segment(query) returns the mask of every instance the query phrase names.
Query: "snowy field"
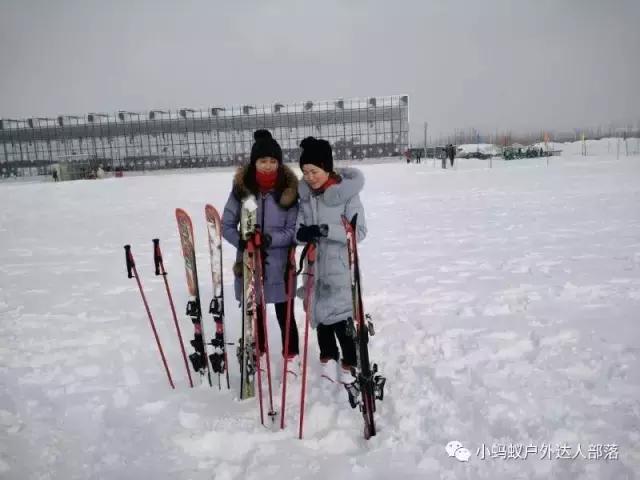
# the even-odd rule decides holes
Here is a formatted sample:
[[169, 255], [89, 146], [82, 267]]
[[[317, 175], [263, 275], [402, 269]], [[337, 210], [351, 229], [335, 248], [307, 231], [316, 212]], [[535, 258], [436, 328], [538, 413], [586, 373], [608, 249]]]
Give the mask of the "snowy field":
[[[296, 439], [299, 383], [290, 387], [286, 431], [273, 431], [259, 425], [256, 400], [238, 401], [238, 362], [231, 362], [232, 391], [202, 386], [189, 390], [162, 281], [153, 275], [151, 239], [159, 236], [177, 309], [182, 313], [187, 290], [173, 209], [185, 208], [194, 218], [201, 288], [206, 303], [211, 292], [204, 214], [205, 202], [223, 208], [233, 172], [194, 172], [63, 183], [0, 184], [0, 428], [0, 479], [353, 479], [633, 479], [640, 471], [640, 157], [607, 153], [606, 143], [600, 152], [583, 158], [570, 151], [561, 158], [502, 161], [460, 160], [456, 170], [433, 168], [432, 162], [363, 165], [367, 181], [363, 195], [370, 233], [361, 246], [365, 307], [377, 323], [370, 353], [388, 379], [385, 401], [378, 404], [378, 437], [363, 441], [361, 416], [348, 406], [345, 392], [320, 378], [315, 335], [310, 335], [310, 367], [304, 441]], [[123, 245], [130, 243], [178, 388], [169, 388], [134, 279], [126, 278]], [[448, 457], [444, 445], [458, 439], [473, 454], [467, 463]], [[227, 329], [234, 340], [239, 334], [239, 312], [234, 301], [227, 299]], [[230, 294], [232, 248], [225, 244], [225, 290]], [[270, 310], [271, 350], [281, 348], [274, 313]], [[180, 315], [184, 337], [192, 336], [191, 321]], [[282, 362], [273, 354], [276, 393]], [[297, 304], [297, 324], [302, 328], [304, 316]]]

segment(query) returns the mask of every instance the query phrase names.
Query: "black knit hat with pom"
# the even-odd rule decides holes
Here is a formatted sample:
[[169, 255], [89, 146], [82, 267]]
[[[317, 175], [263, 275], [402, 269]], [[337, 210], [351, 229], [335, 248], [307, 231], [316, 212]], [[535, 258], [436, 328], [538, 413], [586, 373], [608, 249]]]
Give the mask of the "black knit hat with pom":
[[278, 163], [282, 165], [282, 151], [280, 146], [276, 140], [274, 139], [269, 131], [265, 129], [260, 129], [255, 131], [253, 135], [255, 141], [252, 147], [250, 159], [252, 165], [254, 165], [258, 158], [267, 157], [272, 157], [277, 159]]
[[304, 138], [300, 144], [302, 151], [300, 156], [299, 165], [301, 169], [306, 164], [312, 164], [320, 168], [329, 173], [333, 172], [333, 162], [332, 149], [330, 144], [327, 140], [314, 138], [312, 136]]

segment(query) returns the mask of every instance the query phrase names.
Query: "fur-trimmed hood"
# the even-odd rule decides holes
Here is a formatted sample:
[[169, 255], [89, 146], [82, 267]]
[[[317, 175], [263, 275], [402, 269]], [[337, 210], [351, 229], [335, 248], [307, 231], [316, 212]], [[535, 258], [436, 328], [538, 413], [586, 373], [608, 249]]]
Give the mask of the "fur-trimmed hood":
[[[294, 172], [286, 165], [279, 166], [281, 170], [273, 193], [277, 200], [281, 208], [288, 209], [295, 205], [298, 197], [298, 179]], [[246, 165], [238, 168], [233, 178], [232, 191], [235, 197], [240, 201], [244, 200], [247, 196], [251, 195], [258, 196], [259, 192], [255, 180], [251, 181], [248, 177], [250, 170], [250, 166]]]
[[[364, 175], [361, 171], [355, 168], [342, 168], [335, 171], [341, 177], [341, 181], [326, 189], [323, 194], [323, 201], [329, 206], [336, 206], [345, 203], [351, 198], [360, 193], [364, 187], [365, 180]], [[306, 200], [310, 198], [312, 191], [308, 184], [303, 181], [299, 183], [298, 192], [302, 200]]]

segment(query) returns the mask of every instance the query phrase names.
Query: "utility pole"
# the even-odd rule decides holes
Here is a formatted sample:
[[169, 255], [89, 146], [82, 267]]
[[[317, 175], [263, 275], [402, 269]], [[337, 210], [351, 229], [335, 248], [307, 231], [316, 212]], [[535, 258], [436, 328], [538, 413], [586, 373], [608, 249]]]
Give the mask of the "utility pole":
[[427, 136], [428, 122], [425, 122], [424, 125], [424, 156], [426, 162], [427, 154]]

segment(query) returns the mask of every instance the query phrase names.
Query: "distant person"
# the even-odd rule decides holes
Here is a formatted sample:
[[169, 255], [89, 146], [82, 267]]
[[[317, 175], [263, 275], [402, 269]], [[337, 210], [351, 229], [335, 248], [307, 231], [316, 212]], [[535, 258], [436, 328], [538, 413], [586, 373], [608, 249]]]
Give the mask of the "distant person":
[[58, 182], [59, 178], [58, 177], [58, 172], [56, 168], [55, 167], [52, 171], [52, 177], [54, 182]]
[[446, 161], [448, 157], [449, 153], [449, 145], [447, 145], [446, 147], [445, 145], [444, 151], [442, 157], [442, 168], [444, 169], [448, 168], [446, 166]]
[[448, 155], [450, 162], [451, 168], [455, 167], [454, 166], [454, 162], [456, 150], [454, 146], [451, 144], [449, 144], [448, 149]]
[[423, 150], [419, 149], [416, 152], [416, 163], [419, 164], [421, 163], [422, 151]]
[[407, 164], [410, 164], [411, 162], [411, 154], [410, 150], [406, 150], [405, 153], [406, 160]]

